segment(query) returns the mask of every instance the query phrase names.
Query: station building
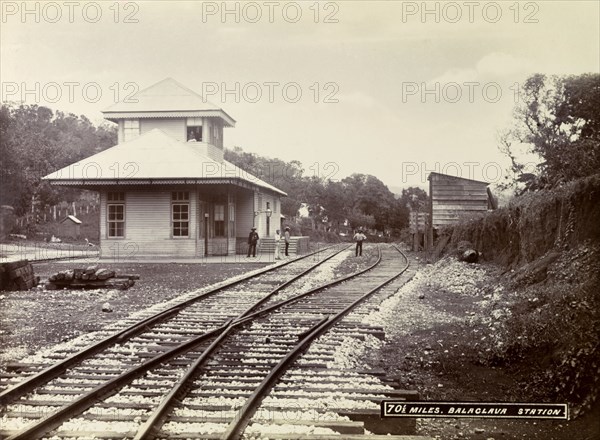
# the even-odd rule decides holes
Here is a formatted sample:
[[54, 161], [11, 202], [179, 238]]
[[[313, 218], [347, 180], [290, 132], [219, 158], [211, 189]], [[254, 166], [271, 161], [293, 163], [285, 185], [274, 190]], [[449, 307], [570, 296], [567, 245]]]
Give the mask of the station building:
[[159, 257], [200, 257], [210, 255], [226, 255], [245, 252], [248, 234], [254, 226], [261, 238], [271, 238], [280, 226], [281, 202], [284, 192], [224, 160], [223, 140], [224, 128], [235, 127], [235, 120], [219, 107], [206, 101], [198, 94], [172, 79], [168, 78], [112, 106], [103, 112], [106, 119], [118, 124], [118, 145], [45, 176], [51, 184], [98, 191], [100, 195], [100, 245], [103, 258]]

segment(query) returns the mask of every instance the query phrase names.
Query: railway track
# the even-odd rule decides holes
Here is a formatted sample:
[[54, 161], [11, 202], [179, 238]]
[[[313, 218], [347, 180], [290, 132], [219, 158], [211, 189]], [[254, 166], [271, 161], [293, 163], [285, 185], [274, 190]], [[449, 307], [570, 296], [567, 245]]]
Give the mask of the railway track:
[[[65, 360], [54, 366], [32, 365], [21, 367], [32, 374], [19, 384], [11, 384], [0, 395], [4, 415], [1, 435], [10, 439], [53, 438], [220, 438], [261, 437], [269, 431], [268, 438], [287, 438], [291, 435], [302, 435], [306, 438], [325, 438], [329, 435], [353, 435], [359, 438], [364, 432], [364, 421], [350, 421], [353, 411], [361, 417], [373, 417], [378, 407], [376, 402], [390, 396], [410, 398], [410, 393], [393, 390], [372, 377], [328, 367], [341, 340], [351, 335], [361, 338], [381, 335], [381, 329], [361, 324], [359, 319], [368, 309], [365, 302], [375, 295], [385, 294], [384, 289], [406, 270], [409, 262], [397, 248], [386, 248], [374, 264], [356, 273], [312, 287], [304, 284], [301, 294], [291, 287], [328, 261], [343, 257], [344, 249], [331, 251], [317, 264], [299, 264], [290, 277], [291, 263], [285, 281], [266, 270], [249, 279], [235, 282], [203, 294], [134, 324], [125, 330], [107, 337], [99, 344], [74, 353], [65, 353]], [[334, 398], [338, 406], [312, 408], [290, 421], [288, 405], [293, 401], [308, 403], [317, 397], [306, 390], [330, 389], [342, 390], [343, 398]], [[317, 339], [316, 352], [299, 357]], [[299, 387], [289, 388], [289, 383], [299, 383], [298, 376], [309, 381]], [[352, 376], [351, 387], [342, 386], [348, 374]], [[347, 402], [363, 402], [358, 411]], [[262, 288], [249, 288], [248, 281]], [[398, 257], [406, 261], [398, 265]]]

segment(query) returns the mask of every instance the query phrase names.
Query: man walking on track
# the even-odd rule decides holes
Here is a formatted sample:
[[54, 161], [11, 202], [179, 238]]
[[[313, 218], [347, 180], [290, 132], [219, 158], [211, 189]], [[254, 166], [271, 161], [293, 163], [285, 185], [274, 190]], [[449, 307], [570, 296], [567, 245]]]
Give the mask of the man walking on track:
[[353, 238], [356, 243], [355, 256], [362, 256], [362, 244], [365, 239], [366, 241], [366, 235], [363, 234], [362, 229], [359, 229]]
[[252, 254], [253, 257], [256, 257], [256, 251], [257, 243], [259, 239], [259, 236], [257, 232], [255, 227], [252, 227], [248, 239], [248, 250], [247, 259]]
[[285, 255], [286, 257], [289, 256], [288, 249], [289, 251], [290, 237], [290, 228], [286, 226], [284, 235], [285, 245]]

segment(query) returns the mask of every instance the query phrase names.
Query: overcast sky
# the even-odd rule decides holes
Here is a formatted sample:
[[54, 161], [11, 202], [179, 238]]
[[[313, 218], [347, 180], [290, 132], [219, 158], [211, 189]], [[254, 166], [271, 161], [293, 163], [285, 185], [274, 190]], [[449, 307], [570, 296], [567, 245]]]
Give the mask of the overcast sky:
[[116, 100], [171, 76], [221, 107], [238, 122], [225, 132], [225, 145], [288, 161], [299, 159], [308, 172], [339, 179], [356, 172], [375, 175], [390, 187], [424, 185], [429, 170], [494, 182], [508, 163], [497, 150], [496, 132], [509, 124], [519, 85], [532, 73], [571, 74], [600, 71], [599, 1], [479, 2], [388, 2], [228, 2], [225, 11], [223, 2], [18, 2], [2, 1], [1, 56], [2, 101], [24, 101], [87, 116], [96, 123], [102, 120], [101, 112]]

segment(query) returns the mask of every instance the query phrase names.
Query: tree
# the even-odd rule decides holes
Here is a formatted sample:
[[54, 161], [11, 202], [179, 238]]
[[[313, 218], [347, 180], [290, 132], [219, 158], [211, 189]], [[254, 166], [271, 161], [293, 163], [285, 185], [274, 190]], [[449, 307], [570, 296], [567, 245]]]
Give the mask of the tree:
[[361, 174], [354, 174], [342, 180], [345, 190], [345, 200], [347, 204], [346, 214], [348, 218], [352, 217], [356, 218], [356, 213], [360, 213], [373, 218], [374, 222], [372, 226], [378, 230], [385, 231], [390, 225], [394, 218], [394, 207], [396, 203], [396, 199], [394, 195], [383, 182], [374, 176]]
[[426, 191], [421, 188], [417, 187], [409, 187], [402, 190], [402, 193], [399, 200], [403, 204], [411, 209], [416, 209], [419, 204], [422, 205], [428, 201], [428, 197]]
[[17, 215], [21, 215], [37, 206], [42, 208], [62, 200], [73, 201], [79, 197], [79, 191], [71, 189], [51, 187], [48, 183], [41, 180], [42, 177], [69, 164], [116, 144], [117, 138], [115, 126], [105, 125], [96, 128], [85, 116], [77, 116], [60, 112], [53, 113], [50, 108], [34, 105], [2, 105], [0, 112], [0, 171], [1, 175], [0, 204], [7, 204], [13, 206]]
[[406, 204], [400, 199], [396, 199], [390, 211], [391, 215], [390, 216], [389, 228], [390, 228], [392, 234], [398, 236], [402, 230], [408, 227], [409, 223], [409, 210]]
[[307, 203], [312, 226], [326, 223], [335, 231], [339, 231], [342, 224], [348, 219], [352, 227], [365, 227], [385, 231], [393, 230], [399, 232], [408, 222], [408, 211], [395, 197], [385, 184], [374, 176], [362, 174], [353, 174], [339, 182], [329, 180], [316, 176], [303, 176], [304, 171], [301, 163], [297, 161], [285, 162], [279, 159], [266, 158], [255, 154], [245, 153], [241, 148], [237, 147], [232, 150], [225, 150], [225, 158], [239, 167], [286, 192], [289, 196], [282, 199], [282, 213], [287, 216], [295, 216], [302, 203]]
[[340, 232], [340, 226], [344, 223], [347, 218], [346, 213], [347, 201], [345, 195], [344, 186], [341, 182], [328, 180], [328, 181], [324, 183], [324, 189], [322, 195], [322, 202], [324, 209], [324, 215], [335, 232]]
[[351, 229], [365, 228], [370, 229], [376, 226], [376, 222], [375, 218], [371, 215], [367, 215], [357, 209], [355, 209], [348, 213], [348, 220], [350, 224]]
[[392, 225], [397, 234], [403, 229], [409, 227], [409, 215], [410, 211], [423, 211], [427, 205], [428, 199], [427, 193], [422, 188], [416, 187], [410, 187], [403, 189], [400, 197], [397, 201], [395, 208], [395, 223]]
[[263, 157], [253, 153], [244, 152], [242, 148], [235, 146], [232, 150], [226, 149], [224, 155], [225, 159], [247, 172], [276, 187], [289, 194], [282, 199], [281, 210], [282, 214], [289, 217], [296, 216], [297, 212], [300, 207], [302, 202], [299, 198], [303, 190], [303, 171], [302, 164], [296, 160], [285, 162], [280, 159]]
[[[511, 169], [515, 176], [514, 181], [509, 181], [507, 186], [522, 182], [524, 186], [523, 191], [552, 187], [565, 182], [597, 173], [600, 168], [600, 74], [585, 74], [577, 76], [546, 76], [539, 73], [527, 79], [521, 90], [519, 103], [515, 106], [513, 126], [499, 134], [500, 151], [507, 155], [511, 161]], [[515, 147], [520, 144], [529, 145], [529, 151], [540, 157], [540, 163], [534, 172], [528, 172], [515, 151]]]
[[[321, 224], [324, 219], [325, 208], [323, 207], [325, 190], [323, 180], [315, 175], [304, 179], [304, 183], [301, 194], [301, 198], [308, 206], [309, 215], [313, 222], [313, 225]], [[313, 229], [315, 229], [314, 225]]]

